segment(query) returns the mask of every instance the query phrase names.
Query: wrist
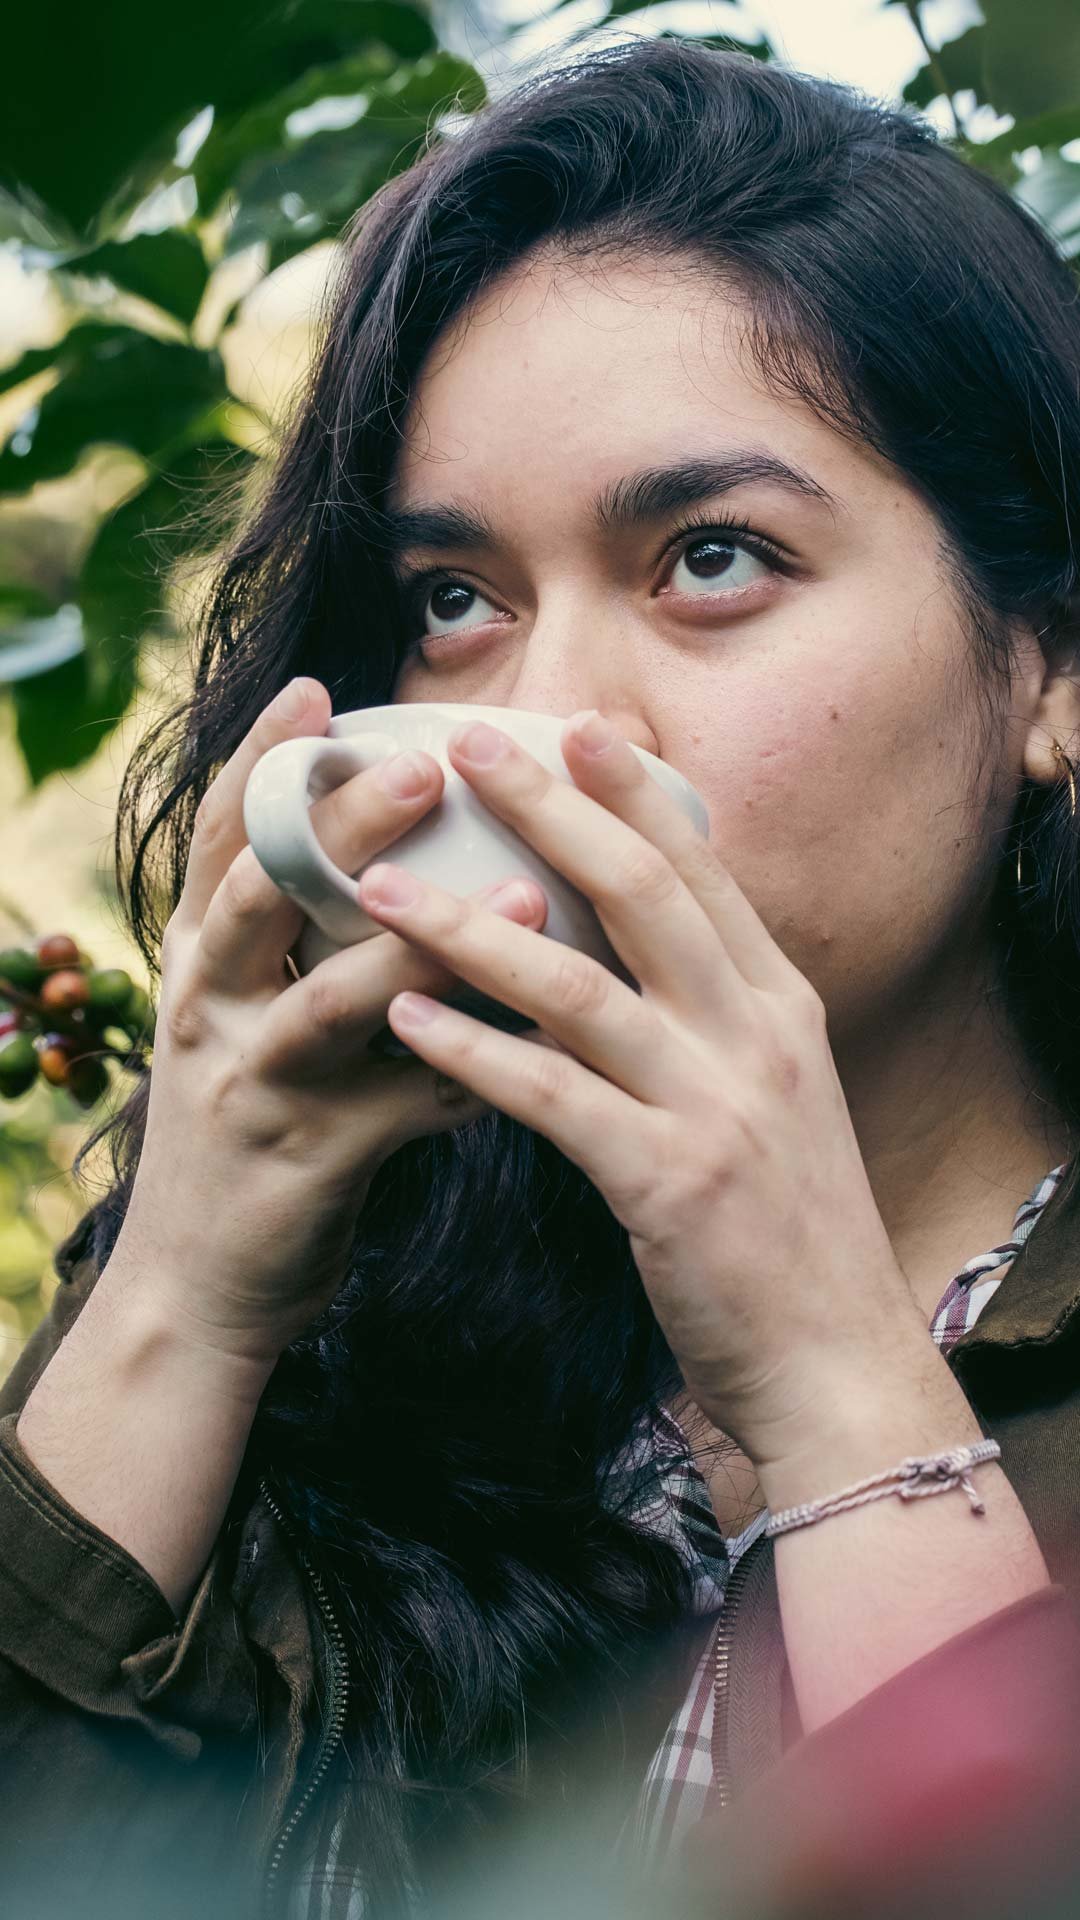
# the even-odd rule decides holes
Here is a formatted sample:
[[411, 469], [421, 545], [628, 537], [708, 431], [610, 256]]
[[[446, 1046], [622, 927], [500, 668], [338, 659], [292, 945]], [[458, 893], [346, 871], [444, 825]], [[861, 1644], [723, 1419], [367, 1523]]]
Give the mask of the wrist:
[[100, 1275], [79, 1321], [84, 1320], [93, 1306], [103, 1326], [107, 1321], [110, 1345], [120, 1372], [132, 1383], [142, 1384], [152, 1379], [175, 1380], [198, 1397], [232, 1401], [241, 1409], [255, 1409], [276, 1363], [277, 1355], [254, 1354], [213, 1336], [184, 1306], [181, 1287], [169, 1283], [160, 1273], [151, 1279], [143, 1268], [136, 1276], [115, 1253]]
[[898, 1465], [902, 1459], [975, 1443], [984, 1437], [975, 1413], [943, 1356], [924, 1331], [921, 1347], [903, 1359], [891, 1351], [849, 1371], [835, 1371], [821, 1378], [788, 1418], [743, 1445], [753, 1461], [764, 1498], [771, 1512], [830, 1496], [845, 1487]]

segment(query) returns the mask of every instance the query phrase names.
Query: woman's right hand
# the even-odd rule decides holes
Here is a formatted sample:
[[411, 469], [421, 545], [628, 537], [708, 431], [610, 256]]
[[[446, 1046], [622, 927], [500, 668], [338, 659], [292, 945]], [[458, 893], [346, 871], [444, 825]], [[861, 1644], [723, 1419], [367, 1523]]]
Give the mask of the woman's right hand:
[[[375, 1172], [393, 1151], [412, 1138], [450, 1131], [490, 1109], [416, 1058], [378, 1059], [364, 1053], [396, 993], [408, 989], [446, 995], [455, 978], [386, 930], [330, 956], [300, 980], [289, 980], [285, 957], [304, 925], [304, 912], [270, 880], [245, 839], [241, 807], [247, 779], [258, 758], [281, 739], [324, 734], [332, 712], [329, 696], [319, 682], [304, 678], [268, 707], [210, 786], [198, 810], [182, 896], [166, 928], [148, 1111], [140, 1160], [120, 1238], [125, 1264], [165, 1293], [165, 1306], [187, 1338], [214, 1351], [266, 1368], [331, 1300], [343, 1282], [356, 1224]], [[356, 776], [311, 806], [313, 821], [328, 854], [347, 871], [357, 871], [413, 826], [441, 796], [444, 780], [438, 761], [419, 753], [426, 784], [412, 797], [395, 797], [381, 781], [388, 762]], [[532, 881], [510, 899], [485, 896], [487, 907], [533, 927], [543, 927], [547, 902]], [[301, 691], [300, 710], [289, 714], [284, 698]]]

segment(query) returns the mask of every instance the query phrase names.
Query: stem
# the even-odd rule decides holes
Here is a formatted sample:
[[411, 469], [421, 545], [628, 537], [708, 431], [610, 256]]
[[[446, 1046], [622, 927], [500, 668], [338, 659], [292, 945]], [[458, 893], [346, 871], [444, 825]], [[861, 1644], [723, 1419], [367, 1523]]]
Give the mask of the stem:
[[11, 999], [18, 1005], [26, 1010], [34, 1013], [36, 1017], [42, 1017], [42, 1011], [35, 997], [19, 989], [0, 975], [0, 995]]
[[[43, 1030], [53, 1031], [79, 1041], [97, 1042], [84, 1050], [98, 1057], [111, 1059], [139, 1070], [145, 1065], [144, 1056], [135, 1041], [123, 1054], [87, 1025], [79, 1026], [64, 1009], [43, 1009], [37, 997], [20, 989], [0, 974], [0, 995], [11, 1000], [21, 1009], [32, 1014]], [[121, 1026], [119, 1020], [107, 1024]]]
[[940, 91], [947, 100], [956, 138], [964, 138], [964, 129], [960, 121], [950, 87], [938, 54], [928, 42], [919, 11], [920, 0], [903, 0], [905, 8], [925, 54], [930, 72]]
[[14, 901], [0, 890], [0, 909], [19, 925], [24, 932], [32, 935], [35, 931], [34, 926]]

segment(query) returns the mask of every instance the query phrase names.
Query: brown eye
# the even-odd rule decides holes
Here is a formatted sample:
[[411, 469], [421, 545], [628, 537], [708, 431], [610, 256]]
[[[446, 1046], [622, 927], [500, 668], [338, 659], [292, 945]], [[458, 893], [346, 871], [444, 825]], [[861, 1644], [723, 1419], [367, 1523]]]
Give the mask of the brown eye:
[[[694, 540], [680, 554], [672, 571], [671, 580], [674, 590], [692, 595], [697, 590], [713, 588], [719, 583], [733, 590], [751, 585], [770, 572], [766, 562], [731, 540], [707, 537]], [[679, 579], [679, 569], [687, 569], [687, 578]]]
[[[494, 613], [494, 609], [475, 588], [462, 581], [442, 581], [430, 588], [418, 606], [418, 613], [424, 624], [424, 631], [430, 638], [445, 632], [458, 631], [477, 602]], [[428, 625], [429, 619], [436, 624]], [[490, 617], [482, 614], [481, 619]]]

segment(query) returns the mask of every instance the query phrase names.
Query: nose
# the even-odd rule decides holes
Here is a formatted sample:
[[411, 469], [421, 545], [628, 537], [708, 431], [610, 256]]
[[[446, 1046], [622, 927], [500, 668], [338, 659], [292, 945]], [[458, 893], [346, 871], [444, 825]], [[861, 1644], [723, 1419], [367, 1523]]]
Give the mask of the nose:
[[659, 757], [659, 743], [628, 669], [626, 633], [600, 633], [595, 622], [590, 625], [588, 644], [583, 646], [579, 623], [569, 635], [535, 626], [515, 677], [499, 703], [514, 710], [547, 713], [566, 720], [579, 711], [595, 708], [632, 743]]

